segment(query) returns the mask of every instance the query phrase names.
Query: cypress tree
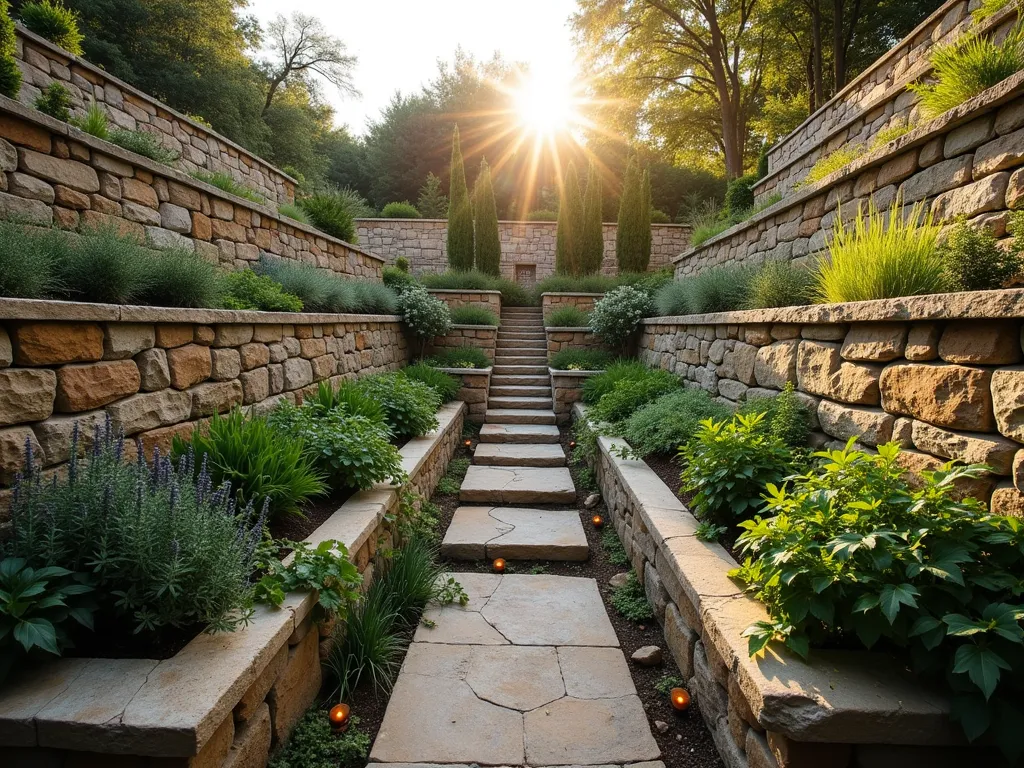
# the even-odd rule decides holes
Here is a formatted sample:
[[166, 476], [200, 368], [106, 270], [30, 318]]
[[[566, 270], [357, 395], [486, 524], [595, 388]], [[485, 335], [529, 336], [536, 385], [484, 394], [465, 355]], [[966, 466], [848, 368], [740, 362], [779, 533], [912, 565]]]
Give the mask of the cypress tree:
[[635, 159], [630, 159], [626, 169], [620, 203], [616, 237], [616, 255], [619, 273], [642, 271], [640, 266], [643, 262], [643, 213], [642, 208], [643, 180]]
[[500, 276], [500, 265], [501, 249], [497, 215], [490, 170], [484, 158], [481, 162], [480, 171], [474, 186], [475, 220], [475, 262], [478, 270], [494, 276]]
[[16, 43], [15, 28], [14, 24], [10, 17], [8, 0], [0, 0], [0, 94], [13, 99], [18, 98], [22, 80], [21, 71], [15, 60]]
[[581, 274], [594, 274], [600, 272], [603, 260], [604, 246], [602, 215], [603, 202], [602, 185], [599, 172], [595, 163], [591, 162], [588, 171], [586, 192], [584, 200], [584, 229], [582, 237], [581, 258]]
[[635, 272], [646, 272], [649, 265], [652, 246], [652, 234], [651, 230], [652, 216], [652, 191], [649, 171], [645, 169], [642, 174], [640, 212], [641, 224], [640, 229], [641, 257]]
[[450, 176], [449, 203], [447, 234], [447, 256], [449, 265], [453, 270], [468, 271], [473, 269], [474, 250], [473, 219], [472, 204], [468, 192], [457, 124], [453, 136]]
[[557, 274], [577, 275], [581, 274], [581, 253], [583, 242], [583, 204], [578, 177], [574, 164], [570, 162], [563, 184], [560, 201], [556, 237], [556, 253], [555, 270]]

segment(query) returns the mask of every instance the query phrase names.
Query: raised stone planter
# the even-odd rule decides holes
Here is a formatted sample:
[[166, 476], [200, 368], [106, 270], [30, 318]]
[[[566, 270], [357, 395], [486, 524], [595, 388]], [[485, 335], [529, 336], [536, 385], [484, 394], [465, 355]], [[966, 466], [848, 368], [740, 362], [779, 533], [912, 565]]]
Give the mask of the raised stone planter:
[[916, 297], [903, 299], [649, 319], [644, 321], [639, 356], [649, 365], [665, 369], [731, 403], [774, 395], [791, 383], [812, 413], [817, 443], [837, 445], [855, 436], [866, 449], [894, 440], [901, 443], [903, 465], [914, 471], [933, 469], [949, 459], [990, 464], [992, 473], [963, 487], [963, 491], [991, 503], [993, 511], [1017, 515], [1024, 507], [1024, 477], [1013, 468], [1024, 463], [1024, 373], [1021, 334], [1024, 323], [1024, 289]]
[[581, 400], [583, 386], [587, 378], [603, 373], [603, 371], [574, 371], [558, 370], [549, 368], [554, 409], [557, 424], [565, 424], [571, 420], [573, 405]]
[[491, 290], [434, 289], [428, 289], [428, 293], [438, 299], [445, 302], [452, 309], [467, 306], [479, 307], [493, 312], [496, 316], [500, 317], [501, 309], [501, 291]]
[[[174, 657], [163, 661], [122, 659], [61, 659], [21, 679], [10, 681], [0, 693], [0, 754], [14, 765], [113, 765], [141, 768], [155, 764], [148, 758], [160, 758], [159, 765], [169, 767], [264, 765], [270, 749], [285, 740], [320, 689], [320, 638], [310, 618], [316, 597], [309, 593], [291, 593], [281, 608], [258, 607], [251, 625], [237, 632], [198, 636]], [[355, 494], [306, 540], [314, 544], [330, 538], [345, 542], [366, 583], [373, 579], [371, 560], [378, 546], [390, 546], [394, 535], [390, 522], [400, 502], [397, 488], [381, 484], [374, 489]], [[403, 467], [410, 476], [408, 487], [426, 497], [432, 493], [460, 439], [465, 406], [457, 402], [441, 407], [437, 432], [409, 441], [401, 450]]]
[[434, 338], [429, 346], [428, 355], [439, 349], [446, 348], [473, 347], [483, 350], [491, 362], [494, 360], [498, 333], [498, 326], [457, 324], [452, 326], [450, 331], [444, 336]]
[[587, 349], [608, 351], [609, 347], [605, 344], [593, 333], [589, 327], [545, 327], [546, 334], [547, 352], [549, 360], [560, 351], [567, 349]]
[[462, 385], [457, 395], [457, 399], [467, 404], [468, 408], [466, 420], [475, 423], [484, 423], [487, 407], [492, 369], [439, 368], [443, 372], [461, 379]]
[[[596, 476], [612, 521], [664, 629], [665, 640], [710, 730], [726, 768], [876, 768], [880, 766], [949, 765], [999, 759], [991, 749], [965, 745], [959, 726], [950, 720], [948, 696], [910, 676], [897, 661], [881, 653], [814, 650], [806, 662], [773, 645], [763, 658], [749, 658], [744, 628], [768, 617], [761, 603], [745, 596], [727, 574], [737, 564], [722, 546], [696, 539], [697, 520], [645, 462], [619, 458], [611, 449], [627, 445], [619, 438], [600, 437]], [[574, 405], [575, 418], [586, 418], [584, 407]]]
[[542, 316], [546, 316], [556, 309], [563, 306], [574, 306], [585, 312], [591, 312], [597, 300], [603, 297], [604, 293], [557, 292], [546, 292], [541, 295]]

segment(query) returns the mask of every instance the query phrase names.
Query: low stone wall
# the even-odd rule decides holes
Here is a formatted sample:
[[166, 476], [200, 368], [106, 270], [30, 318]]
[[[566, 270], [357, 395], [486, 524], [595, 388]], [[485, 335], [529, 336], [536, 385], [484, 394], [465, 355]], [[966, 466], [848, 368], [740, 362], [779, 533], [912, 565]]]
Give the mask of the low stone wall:
[[5, 299], [0, 301], [0, 483], [8, 484], [22, 467], [26, 440], [32, 445], [37, 463], [55, 473], [67, 461], [70, 436], [77, 421], [86, 436], [109, 415], [116, 428], [141, 441], [148, 456], [157, 445], [166, 454], [174, 435], [189, 433], [201, 420], [235, 405], [250, 405], [259, 410], [315, 390], [317, 383], [401, 368], [407, 363], [409, 350], [398, 316], [271, 313], [222, 310], [187, 310]]
[[497, 342], [498, 326], [465, 325], [453, 325], [450, 331], [444, 337], [435, 337], [430, 346], [428, 354], [442, 348], [474, 347], [483, 350], [491, 362], [494, 360]]
[[489, 310], [499, 317], [501, 312], [501, 291], [483, 290], [436, 289], [429, 289], [427, 293], [444, 302], [452, 309], [467, 306], [477, 307]]
[[[737, 563], [721, 545], [696, 538], [697, 521], [645, 462], [621, 459], [611, 451], [627, 445], [621, 439], [601, 437], [595, 473], [611, 519], [664, 632], [666, 643], [710, 732], [726, 768], [879, 768], [883, 766], [950, 766], [1000, 760], [993, 750], [979, 745], [966, 746], [960, 726], [951, 721], [948, 695], [914, 678], [897, 662], [885, 654], [814, 649], [806, 662], [774, 644], [762, 658], [749, 658], [744, 628], [769, 618], [761, 603], [746, 596], [727, 574]], [[577, 418], [585, 418], [584, 408], [575, 406]]]
[[674, 260], [676, 277], [699, 273], [713, 266], [754, 264], [769, 259], [806, 261], [808, 257], [823, 250], [838, 216], [845, 222], [856, 218], [859, 208], [871, 201], [883, 211], [899, 198], [905, 206], [922, 201], [937, 222], [950, 222], [962, 216], [1000, 238], [1006, 236], [1009, 210], [1020, 206], [1024, 188], [1024, 72], [1014, 75], [980, 95], [814, 184], [789, 195], [778, 203]]
[[573, 371], [549, 369], [552, 391], [554, 409], [557, 424], [565, 424], [571, 421], [573, 405], [581, 400], [583, 386], [587, 378], [601, 373], [601, 371]]
[[482, 369], [440, 368], [440, 370], [461, 380], [461, 387], [456, 398], [468, 406], [466, 421], [484, 424], [488, 401], [492, 368]]
[[[372, 252], [381, 256], [390, 264], [400, 255], [409, 258], [414, 274], [447, 272], [447, 220], [427, 219], [356, 219], [359, 242]], [[501, 245], [500, 271], [503, 277], [517, 280], [516, 265], [534, 267], [534, 278], [539, 280], [554, 274], [557, 222], [500, 221], [499, 226]], [[669, 266], [671, 260], [685, 249], [689, 243], [690, 229], [687, 225], [652, 224], [652, 251], [649, 269], [653, 271]], [[603, 224], [604, 254], [601, 270], [603, 274], [618, 274], [615, 252], [616, 224]]]
[[296, 181], [280, 170], [240, 146], [86, 61], [73, 55], [19, 25], [16, 29], [16, 59], [24, 77], [18, 99], [26, 107], [33, 108], [36, 99], [51, 82], [59, 82], [70, 91], [73, 114], [82, 116], [92, 101], [101, 105], [113, 126], [124, 129], [144, 131], [155, 136], [165, 148], [181, 153], [180, 166], [186, 171], [225, 172], [263, 196], [273, 205], [293, 201]]
[[639, 357], [651, 366], [663, 368], [731, 403], [775, 394], [791, 383], [813, 413], [818, 444], [841, 444], [853, 436], [867, 449], [894, 440], [902, 445], [901, 461], [911, 471], [930, 470], [951, 459], [988, 464], [993, 472], [963, 488], [964, 492], [991, 503], [992, 510], [1005, 514], [1024, 515], [1024, 353], [1022, 349], [1024, 290], [1007, 290], [856, 303], [651, 319], [644, 322]]
[[[263, 766], [271, 750], [282, 744], [318, 694], [321, 686], [321, 655], [326, 651], [328, 628], [315, 628], [312, 613], [316, 598], [310, 592], [290, 593], [280, 609], [258, 606], [252, 623], [235, 633], [200, 634], [174, 657], [163, 661], [123, 659], [61, 659], [10, 683], [0, 692], [0, 750], [11, 765], [115, 765], [134, 768], [154, 765], [152, 758], [168, 768]], [[373, 580], [373, 554], [393, 545], [400, 493], [384, 484], [354, 495], [306, 539], [313, 545], [332, 538], [345, 543], [367, 586]], [[411, 477], [406, 487], [428, 498], [447, 466], [461, 436], [465, 405], [456, 402], [440, 408], [438, 431], [409, 441], [401, 450], [403, 468]]]
[[565, 349], [582, 349], [609, 350], [610, 348], [604, 343], [587, 327], [546, 327], [547, 351], [549, 361], [556, 354]]
[[585, 312], [591, 312], [596, 302], [605, 295], [601, 293], [555, 292], [549, 292], [541, 295], [542, 315], [547, 316], [550, 312], [563, 306], [574, 306]]
[[380, 279], [383, 262], [376, 256], [286, 217], [269, 207], [238, 198], [175, 169], [127, 151], [4, 97], [0, 101], [0, 215], [77, 232], [109, 226], [160, 249], [179, 248], [196, 251], [209, 261], [231, 268], [243, 268], [258, 260], [262, 252], [297, 260], [353, 277]]

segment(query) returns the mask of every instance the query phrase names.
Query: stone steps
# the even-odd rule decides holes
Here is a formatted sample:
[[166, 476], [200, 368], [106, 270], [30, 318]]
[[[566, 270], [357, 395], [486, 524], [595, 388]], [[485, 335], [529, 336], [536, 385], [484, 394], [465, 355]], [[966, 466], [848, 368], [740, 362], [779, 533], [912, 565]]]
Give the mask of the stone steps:
[[491, 380], [491, 384], [492, 388], [496, 386], [519, 386], [544, 387], [546, 391], [550, 391], [550, 379], [548, 375], [492, 375]]
[[560, 442], [560, 434], [558, 428], [553, 424], [547, 425], [535, 424], [484, 423], [481, 428], [479, 439], [481, 444], [555, 444]]
[[509, 560], [538, 560], [583, 561], [588, 560], [589, 552], [586, 537], [578, 511], [572, 510], [550, 510], [472, 506], [457, 508], [441, 545], [441, 556], [449, 559], [468, 560], [492, 559], [499, 557]]
[[485, 502], [511, 504], [533, 503], [552, 504], [576, 502], [576, 491], [568, 468], [497, 467], [491, 466], [471, 465], [462, 483], [459, 499], [465, 502]]
[[551, 391], [550, 386], [530, 385], [496, 385], [492, 384], [489, 390], [489, 396], [494, 397], [548, 397], [550, 400]]
[[514, 339], [498, 339], [496, 346], [498, 350], [542, 350], [546, 351], [547, 346], [546, 340], [542, 338], [532, 339]]
[[544, 410], [553, 408], [553, 402], [549, 391], [547, 397], [539, 396], [495, 396], [492, 387], [487, 404], [497, 410], [505, 409], [528, 410]]
[[548, 369], [547, 365], [512, 365], [495, 363], [491, 374], [493, 375], [544, 376], [548, 374]]
[[495, 365], [506, 366], [515, 366], [519, 365], [526, 366], [545, 366], [547, 362], [547, 355], [518, 355], [496, 354], [494, 360]]
[[510, 409], [494, 409], [488, 408], [485, 414], [485, 424], [521, 424], [556, 425], [554, 410]]
[[551, 444], [479, 443], [474, 450], [472, 464], [492, 466], [555, 467], [566, 466], [567, 460], [561, 445]]

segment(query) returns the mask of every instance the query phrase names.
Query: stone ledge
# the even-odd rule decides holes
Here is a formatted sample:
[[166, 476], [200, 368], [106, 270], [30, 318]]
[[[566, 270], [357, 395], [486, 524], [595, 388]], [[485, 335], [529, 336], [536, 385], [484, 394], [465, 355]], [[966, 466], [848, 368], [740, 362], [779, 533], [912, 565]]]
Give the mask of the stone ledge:
[[500, 295], [501, 291], [495, 290], [471, 289], [441, 289], [427, 288], [428, 293], [433, 294], [437, 293], [444, 294], [495, 294]]
[[597, 297], [602, 297], [606, 294], [602, 293], [580, 292], [546, 292], [541, 294], [541, 298], [549, 296]]
[[[742, 594], [740, 587], [727, 578], [727, 571], [737, 564], [720, 545], [696, 538], [697, 520], [644, 461], [621, 459], [611, 448], [627, 445], [621, 438], [599, 437], [598, 443], [602, 465], [610, 466], [639, 513], [643, 527], [655, 543], [659, 563], [663, 557], [684, 594], [699, 614], [702, 627], [694, 627], [705, 643], [710, 643], [736, 681], [756, 720], [764, 728], [802, 742], [917, 745], [962, 744], [961, 730], [950, 721], [948, 696], [910, 676], [896, 660], [882, 653], [813, 650], [807, 663], [774, 644], [763, 658], [749, 658], [743, 630], [752, 623], [769, 618], [761, 603]], [[586, 419], [586, 407], [576, 403], [573, 409], [574, 417]]]
[[604, 373], [606, 371], [600, 370], [569, 370], [555, 369], [549, 367], [549, 375], [553, 377], [588, 377]]
[[500, 326], [494, 325], [461, 324], [454, 324], [450, 327], [453, 329], [485, 330], [497, 330]]
[[455, 376], [468, 375], [485, 375], [489, 377], [493, 369], [493, 365], [486, 368], [456, 368], [438, 367], [436, 370]]
[[[161, 661], [130, 659], [62, 659], [33, 672], [31, 676], [0, 691], [0, 744], [4, 747], [44, 747], [94, 752], [100, 744], [105, 754], [190, 757], [198, 753], [316, 604], [312, 593], [289, 594], [280, 609], [259, 605], [253, 620], [244, 630], [214, 635], [200, 634], [174, 657]], [[398, 501], [398, 488], [381, 483], [372, 489], [355, 494], [305, 540], [315, 545], [329, 538], [344, 541], [353, 559]], [[410, 440], [400, 451], [403, 467], [413, 479], [464, 413], [465, 403], [446, 404], [438, 412], [439, 428], [428, 435]]]
[[545, 332], [580, 332], [593, 333], [592, 329], [588, 326], [545, 326]]
[[1002, 290], [939, 294], [836, 304], [828, 304], [690, 315], [647, 318], [643, 322], [644, 326], [763, 324], [829, 324], [855, 322], [993, 319], [1024, 317], [1024, 289], [1006, 289]]

